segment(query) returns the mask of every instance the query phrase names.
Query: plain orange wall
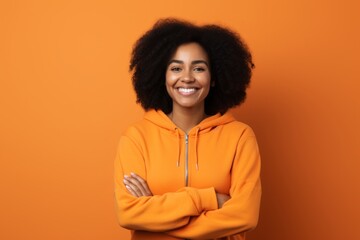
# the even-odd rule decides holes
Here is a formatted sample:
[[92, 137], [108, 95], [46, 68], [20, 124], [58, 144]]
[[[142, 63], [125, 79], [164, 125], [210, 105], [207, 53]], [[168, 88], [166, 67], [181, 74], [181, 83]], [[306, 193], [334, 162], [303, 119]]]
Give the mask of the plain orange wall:
[[249, 235], [249, 239], [299, 240], [304, 239], [360, 239], [359, 227], [360, 205], [360, 152], [360, 129], [359, 18], [357, 1], [324, 0], [220, 1], [122, 1], [118, 0], [92, 1], [14, 1], [0, 2], [0, 159], [0, 229], [0, 239], [9, 240], [32, 239], [37, 240], [128, 239], [129, 233], [117, 225], [113, 205], [113, 161], [120, 134], [126, 126], [141, 118], [143, 111], [136, 105], [128, 71], [129, 56], [133, 42], [159, 18], [171, 16], [190, 20], [196, 23], [218, 23], [232, 28], [241, 34], [252, 50], [256, 66], [247, 102], [241, 107], [234, 110], [236, 116], [253, 127], [257, 135], [263, 159], [263, 198], [259, 227]]

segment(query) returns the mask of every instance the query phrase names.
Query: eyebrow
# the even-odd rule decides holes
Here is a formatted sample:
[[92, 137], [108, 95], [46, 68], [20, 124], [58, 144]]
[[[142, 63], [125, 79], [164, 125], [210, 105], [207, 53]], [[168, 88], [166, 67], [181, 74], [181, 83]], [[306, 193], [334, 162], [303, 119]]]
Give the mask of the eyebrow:
[[[191, 64], [195, 64], [204, 63], [207, 67], [208, 65], [207, 61], [203, 60], [195, 60], [191, 62]], [[173, 63], [183, 64], [184, 62], [180, 60], [172, 59], [174, 60], [171, 60], [168, 64], [169, 66], [172, 62]]]

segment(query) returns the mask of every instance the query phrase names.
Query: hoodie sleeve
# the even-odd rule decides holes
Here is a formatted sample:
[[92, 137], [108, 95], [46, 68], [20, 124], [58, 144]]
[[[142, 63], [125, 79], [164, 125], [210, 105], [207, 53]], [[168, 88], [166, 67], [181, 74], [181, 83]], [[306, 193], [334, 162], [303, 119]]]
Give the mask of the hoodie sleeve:
[[192, 217], [187, 225], [175, 230], [169, 231], [166, 233], [174, 237], [190, 239], [208, 239], [219, 238], [244, 232], [252, 229], [256, 227], [258, 220], [261, 194], [260, 173], [260, 157], [255, 136], [251, 135], [244, 140], [239, 141], [233, 164], [231, 175], [231, 183], [230, 194], [231, 198], [224, 204], [222, 208], [212, 211], [205, 210], [198, 216]]
[[[176, 192], [168, 193], [162, 195], [135, 197], [128, 192], [123, 183], [124, 174], [128, 174], [133, 171], [146, 180], [146, 169], [141, 151], [137, 144], [128, 137], [124, 135], [120, 140], [118, 151], [115, 162], [115, 201], [117, 217], [120, 225], [128, 229], [135, 230], [142, 230], [156, 232], [162, 232], [184, 226], [189, 222], [191, 216], [198, 216], [204, 211], [213, 210], [217, 208], [216, 194], [214, 188], [202, 189], [197, 189], [188, 187], [180, 189]], [[181, 207], [178, 206], [181, 202]]]

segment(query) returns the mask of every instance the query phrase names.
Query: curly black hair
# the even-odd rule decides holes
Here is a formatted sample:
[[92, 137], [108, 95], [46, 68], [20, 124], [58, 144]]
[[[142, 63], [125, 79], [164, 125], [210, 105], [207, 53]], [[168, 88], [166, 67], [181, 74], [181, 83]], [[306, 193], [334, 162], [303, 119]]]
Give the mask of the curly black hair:
[[137, 95], [137, 101], [146, 111], [150, 109], [160, 109], [167, 114], [172, 111], [172, 100], [167, 92], [165, 84], [165, 73], [170, 59], [180, 45], [188, 43], [195, 42], [202, 46], [208, 54], [210, 65], [210, 70], [211, 78], [215, 83], [214, 87], [211, 87], [208, 95], [205, 100], [205, 110], [206, 114], [211, 115], [218, 113], [224, 113], [230, 108], [240, 104], [246, 99], [246, 90], [250, 82], [253, 65], [251, 53], [246, 45], [242, 40], [239, 35], [228, 29], [217, 25], [211, 25], [197, 26], [188, 22], [170, 18], [160, 20], [135, 43], [130, 62], [130, 69], [133, 73], [132, 79], [134, 88]]

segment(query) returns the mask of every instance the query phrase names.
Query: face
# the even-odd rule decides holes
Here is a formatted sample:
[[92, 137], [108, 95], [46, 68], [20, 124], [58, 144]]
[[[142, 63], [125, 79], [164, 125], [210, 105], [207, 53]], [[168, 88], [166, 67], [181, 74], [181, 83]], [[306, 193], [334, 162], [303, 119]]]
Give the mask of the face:
[[197, 109], [200, 111], [204, 111], [204, 101], [209, 92], [211, 79], [208, 56], [204, 49], [198, 43], [187, 43], [179, 46], [169, 62], [166, 72], [166, 85], [167, 91], [173, 101], [173, 111], [179, 108], [188, 109]]

